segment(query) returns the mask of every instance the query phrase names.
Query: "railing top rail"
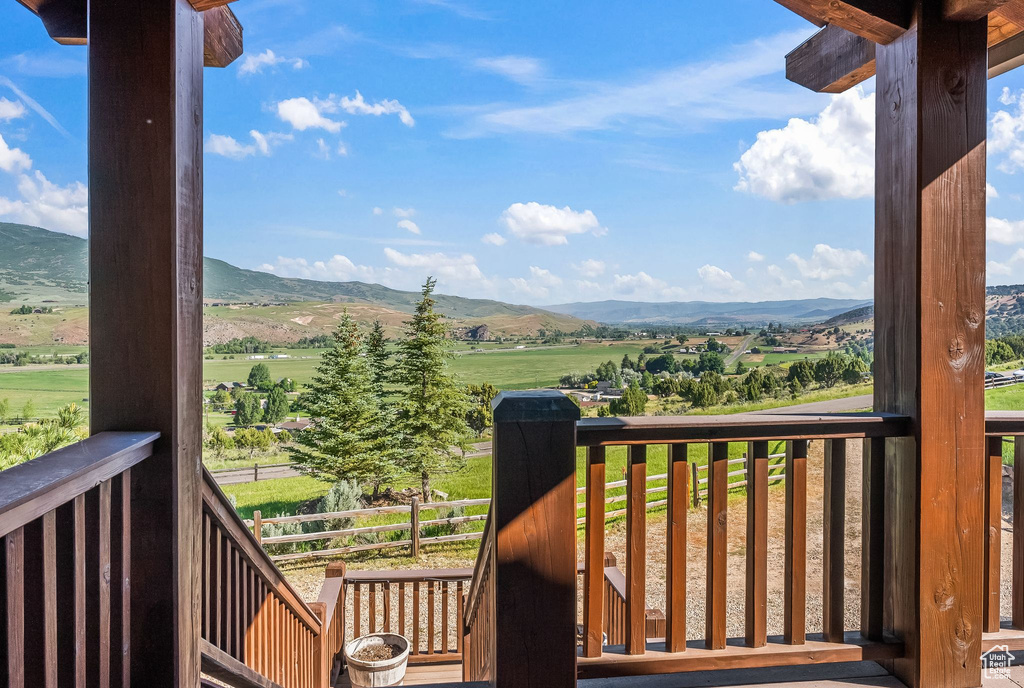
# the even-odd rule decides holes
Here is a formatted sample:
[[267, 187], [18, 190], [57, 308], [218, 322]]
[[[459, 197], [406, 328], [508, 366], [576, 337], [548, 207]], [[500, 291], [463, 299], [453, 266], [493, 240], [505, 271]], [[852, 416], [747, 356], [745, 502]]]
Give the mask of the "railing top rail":
[[468, 627], [475, 614], [481, 592], [481, 578], [490, 560], [494, 537], [492, 525], [491, 511], [489, 510], [476, 562], [472, 574], [472, 578], [466, 601], [463, 624]]
[[119, 474], [153, 454], [153, 444], [160, 436], [160, 432], [104, 432], [4, 471], [0, 484], [0, 538]]
[[803, 414], [777, 414], [744, 413], [728, 415], [706, 416], [656, 416], [589, 418], [577, 422], [577, 446], [588, 446], [715, 441], [742, 441], [784, 439], [812, 439], [904, 436], [911, 432], [911, 418], [902, 415], [883, 413]]
[[204, 466], [204, 497], [213, 514], [238, 547], [240, 552], [268, 583], [276, 589], [283, 599], [306, 625], [312, 629], [320, 629], [320, 622], [312, 610], [276, 566], [238, 514], [222, 490], [208, 470]]
[[1002, 435], [1024, 435], [1024, 413], [1017, 411], [986, 411], [985, 416], [986, 421], [985, 426], [986, 434], [995, 436]]
[[371, 583], [392, 582], [396, 583], [411, 582], [450, 581], [467, 580], [473, 577], [474, 569], [468, 568], [452, 568], [448, 569], [385, 570], [347, 570], [344, 580], [345, 584], [358, 583]]

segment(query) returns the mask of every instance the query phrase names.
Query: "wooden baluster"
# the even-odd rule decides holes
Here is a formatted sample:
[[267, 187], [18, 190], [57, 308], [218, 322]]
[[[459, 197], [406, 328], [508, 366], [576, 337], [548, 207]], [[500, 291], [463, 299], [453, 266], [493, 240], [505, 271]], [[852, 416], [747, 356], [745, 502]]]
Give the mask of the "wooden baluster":
[[845, 587], [845, 559], [844, 555], [845, 535], [846, 443], [846, 439], [830, 439], [825, 441], [824, 454], [823, 537], [823, 630], [825, 641], [840, 643], [844, 641]]
[[885, 523], [884, 515], [885, 489], [885, 463], [886, 437], [868, 438], [863, 441], [862, 472], [862, 547], [861, 570], [861, 635], [869, 640], [881, 641], [883, 637], [883, 617], [884, 565], [885, 545], [884, 541]]
[[84, 495], [80, 495], [72, 501], [57, 508], [57, 595], [61, 602], [61, 613], [57, 617], [57, 670], [58, 686], [70, 688], [85, 688], [85, 504]]
[[202, 549], [203, 553], [202, 572], [202, 622], [201, 637], [212, 643], [211, 612], [211, 588], [210, 584], [211, 568], [211, 527], [209, 514], [203, 513], [202, 534], [203, 542]]
[[369, 633], [372, 634], [376, 632], [376, 591], [377, 583], [369, 583], [368, 614], [368, 625]]
[[87, 648], [86, 671], [89, 685], [101, 688], [108, 688], [110, 681], [110, 579], [109, 575], [111, 554], [110, 535], [111, 486], [108, 480], [86, 493], [86, 604]]
[[983, 632], [997, 632], [1000, 626], [1000, 581], [1001, 549], [1002, 455], [1003, 437], [987, 437], [987, 454], [985, 476], [985, 559], [984, 571], [985, 589], [983, 611]]
[[786, 490], [785, 540], [784, 591], [784, 639], [787, 644], [805, 644], [806, 576], [806, 472], [807, 440], [792, 440], [787, 442], [786, 453], [785, 485]]
[[457, 604], [455, 629], [456, 639], [456, 651], [461, 655], [464, 651], [463, 642], [464, 644], [464, 637], [462, 628], [464, 621], [464, 584], [461, 580], [457, 582], [456, 591], [456, 596]]
[[382, 627], [383, 631], [389, 633], [392, 631], [391, 624], [391, 582], [386, 582], [382, 584], [383, 594], [383, 618]]
[[130, 642], [131, 628], [130, 598], [131, 588], [131, 470], [127, 469], [112, 481], [111, 508], [111, 643], [112, 651], [110, 672], [114, 686], [129, 686], [131, 682]]
[[232, 615], [234, 624], [233, 639], [234, 657], [240, 661], [244, 659], [244, 651], [243, 602], [244, 598], [243, 587], [244, 576], [242, 568], [243, 560], [238, 549], [234, 549], [234, 573], [233, 577], [234, 595], [234, 607]]
[[646, 601], [646, 445], [630, 445], [628, 452], [627, 495], [627, 504], [626, 585], [626, 614], [628, 618], [625, 641], [627, 654], [644, 654], [646, 649], [645, 617]]
[[583, 620], [584, 628], [583, 655], [587, 657], [599, 657], [602, 652], [602, 618], [604, 582], [605, 486], [606, 479], [605, 468], [606, 447], [587, 447], [587, 470], [585, 500], [585, 551]]
[[436, 628], [435, 623], [435, 586], [433, 580], [427, 582], [428, 587], [427, 600], [427, 624], [428, 634], [427, 638], [428, 642], [427, 649], [428, 654], [434, 654], [434, 648]]
[[726, 632], [727, 521], [728, 479], [728, 456], [729, 446], [727, 442], [713, 442], [708, 449], [707, 478], [707, 567], [705, 644], [708, 649], [721, 649], [725, 648]]
[[25, 657], [26, 651], [25, 638], [25, 581], [24, 577], [25, 535], [23, 528], [18, 528], [4, 536], [4, 569], [6, 612], [6, 628], [7, 680], [4, 688], [26, 688], [25, 677]]
[[768, 453], [768, 441], [748, 442], [747, 465], [746, 581], [745, 600], [745, 643], [751, 647], [763, 647], [767, 641], [767, 551]]
[[441, 591], [441, 601], [442, 605], [441, 614], [441, 644], [440, 649], [442, 654], [447, 654], [449, 650], [448, 634], [449, 624], [448, 618], [449, 612], [449, 581], [443, 581]]
[[218, 648], [222, 648], [223, 626], [223, 610], [222, 605], [223, 593], [223, 538], [218, 524], [213, 524], [212, 536], [213, 540], [212, 547], [212, 577], [211, 582], [212, 600], [213, 632], [209, 641]]
[[360, 607], [361, 599], [361, 583], [354, 583], [353, 608], [353, 638], [358, 638], [361, 634], [361, 611]]
[[668, 481], [667, 498], [668, 504], [666, 558], [666, 600], [665, 604], [666, 628], [665, 640], [667, 652], [680, 652], [686, 650], [686, 561], [687, 519], [689, 499], [688, 483], [690, 472], [687, 455], [688, 444], [673, 444], [668, 447]]
[[413, 640], [411, 654], [416, 655], [420, 653], [420, 615], [421, 611], [420, 606], [420, 581], [413, 582], [413, 596], [411, 622], [413, 631]]
[[1017, 435], [1014, 439], [1013, 506], [1012, 574], [1012, 626], [1017, 629], [1024, 630], [1024, 438]]
[[398, 634], [404, 636], [405, 636], [405, 630], [406, 608], [405, 596], [406, 584], [403, 582], [398, 582]]
[[[56, 514], [51, 511], [24, 526], [24, 580], [29, 582], [24, 591], [24, 605], [27, 612], [24, 621], [24, 640], [26, 651], [24, 661], [25, 685], [43, 688], [56, 688], [57, 683], [56, 668], [56, 628], [57, 606], [56, 573]], [[0, 685], [4, 679], [0, 677]]]

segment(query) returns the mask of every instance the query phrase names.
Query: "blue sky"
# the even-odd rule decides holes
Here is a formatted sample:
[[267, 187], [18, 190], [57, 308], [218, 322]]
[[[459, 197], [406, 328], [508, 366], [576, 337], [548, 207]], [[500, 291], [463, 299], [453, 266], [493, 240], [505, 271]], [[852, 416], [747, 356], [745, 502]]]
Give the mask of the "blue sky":
[[[813, 32], [812, 26], [770, 0], [705, 3], [698, 17], [688, 2], [484, 2], [480, 0], [241, 0], [231, 5], [245, 28], [245, 55], [226, 69], [205, 69], [205, 254], [248, 268], [317, 279], [371, 281], [411, 290], [433, 273], [442, 292], [536, 304], [611, 298], [637, 300], [754, 300], [824, 296], [871, 297], [874, 82], [837, 97], [811, 93], [784, 80], [784, 54]], [[82, 235], [86, 233], [86, 50], [53, 44], [36, 18], [16, 3], [0, 5], [0, 218]], [[989, 283], [1024, 283], [1024, 106], [1024, 72], [1017, 70], [989, 82]]]

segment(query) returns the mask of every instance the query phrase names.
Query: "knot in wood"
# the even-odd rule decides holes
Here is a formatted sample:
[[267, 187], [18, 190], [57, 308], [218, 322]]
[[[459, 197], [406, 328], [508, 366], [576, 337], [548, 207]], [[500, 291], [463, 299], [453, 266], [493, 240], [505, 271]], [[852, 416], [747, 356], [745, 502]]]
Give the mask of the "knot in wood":
[[967, 319], [968, 324], [973, 328], [977, 328], [980, 324], [982, 320], [980, 313], [977, 310], [973, 309], [969, 313]]
[[947, 611], [952, 608], [954, 602], [954, 598], [945, 584], [943, 584], [935, 590], [933, 597], [934, 604], [939, 611]]
[[727, 526], [727, 515], [724, 511], [717, 516], [717, 521], [719, 526], [723, 528]]
[[954, 66], [950, 66], [943, 70], [942, 76], [945, 89], [950, 95], [957, 96], [962, 96], [966, 90], [966, 80], [964, 72], [961, 68]]
[[949, 353], [951, 360], [957, 361], [964, 356], [964, 343], [962, 338], [958, 336], [952, 340], [949, 346]]

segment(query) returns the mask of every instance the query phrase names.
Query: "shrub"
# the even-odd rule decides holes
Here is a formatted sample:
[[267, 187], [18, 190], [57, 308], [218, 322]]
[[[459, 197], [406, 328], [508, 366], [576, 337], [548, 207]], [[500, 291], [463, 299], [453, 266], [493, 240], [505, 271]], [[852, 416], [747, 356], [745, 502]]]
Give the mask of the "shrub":
[[[347, 511], [358, 509], [363, 506], [362, 491], [358, 484], [353, 481], [339, 481], [333, 485], [319, 502], [317, 512], [324, 513]], [[341, 518], [323, 521], [327, 530], [340, 530], [352, 527], [355, 519], [349, 518]]]

